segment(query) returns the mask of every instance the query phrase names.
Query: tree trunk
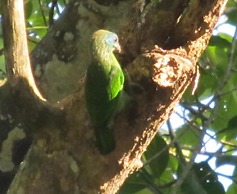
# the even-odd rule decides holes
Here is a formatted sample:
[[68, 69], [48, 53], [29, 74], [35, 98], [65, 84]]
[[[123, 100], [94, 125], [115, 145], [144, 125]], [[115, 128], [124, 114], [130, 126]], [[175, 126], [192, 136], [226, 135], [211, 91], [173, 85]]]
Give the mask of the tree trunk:
[[[24, 102], [28, 99], [26, 93], [20, 100], [14, 101], [16, 107], [22, 107], [22, 101], [25, 107], [17, 109], [17, 119], [21, 118], [22, 112], [24, 112], [24, 121], [27, 129], [27, 133], [33, 136], [33, 142], [24, 160], [21, 164], [8, 192], [10, 194], [22, 193], [33, 194], [43, 193], [47, 194], [56, 193], [106, 193], [110, 194], [116, 193], [127, 177], [142, 166], [141, 157], [158, 130], [167, 119], [181, 99], [183, 94], [189, 85], [193, 83], [192, 90], [195, 91], [199, 74], [196, 62], [207, 45], [213, 29], [228, 0], [211, 0], [207, 1], [195, 0], [163, 1], [159, 2], [151, 1], [124, 0], [111, 2], [95, 0], [74, 0], [69, 3], [62, 15], [51, 28], [48, 33], [31, 54], [31, 60], [36, 80], [37, 86], [48, 102], [43, 102], [41, 98], [34, 98], [33, 103]], [[128, 73], [130, 79], [138, 86], [131, 93], [134, 102], [116, 117], [113, 126], [116, 138], [116, 149], [109, 155], [100, 155], [94, 143], [94, 135], [85, 104], [84, 93], [84, 75], [87, 67], [90, 62], [89, 53], [89, 41], [93, 32], [101, 28], [110, 30], [118, 34], [123, 52], [117, 57], [122, 66]], [[13, 85], [9, 75], [7, 87], [13, 90], [20, 85]], [[34, 81], [32, 85], [22, 82], [26, 88], [35, 88]], [[7, 66], [11, 69], [11, 60], [7, 60]], [[15, 100], [19, 95], [9, 93]], [[34, 91], [33, 96], [41, 96], [38, 92]], [[35, 117], [31, 118], [32, 111], [26, 111], [33, 109]], [[7, 13], [2, 19], [7, 22]], [[28, 70], [27, 77], [33, 75]], [[7, 54], [13, 51], [7, 50]]]

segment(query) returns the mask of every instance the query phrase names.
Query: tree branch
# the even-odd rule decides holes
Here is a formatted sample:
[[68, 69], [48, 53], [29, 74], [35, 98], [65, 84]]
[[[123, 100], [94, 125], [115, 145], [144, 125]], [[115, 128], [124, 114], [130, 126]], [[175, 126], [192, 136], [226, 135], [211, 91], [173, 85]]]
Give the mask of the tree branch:
[[[3, 0], [2, 5], [2, 17], [3, 15], [2, 22], [5, 52], [6, 66], [8, 81], [13, 91], [15, 92], [18, 90], [28, 96], [28, 91], [36, 98], [41, 101], [45, 101], [45, 100], [40, 93], [35, 83], [32, 72], [30, 64], [27, 43], [26, 33], [24, 15], [24, 6], [23, 0]], [[23, 88], [19, 88], [20, 83], [23, 79]]]
[[[190, 1], [189, 7], [185, 10], [186, 1], [179, 1], [168, 8], [163, 5], [159, 8], [152, 0], [149, 5], [141, 5], [136, 1], [122, 1], [116, 6], [101, 6], [92, 0], [84, 1], [73, 0], [69, 5], [60, 18], [52, 27], [47, 35], [38, 46], [32, 56], [35, 66], [39, 63], [43, 74], [38, 77], [45, 94], [55, 101], [62, 99], [62, 95], [66, 97], [61, 103], [65, 110], [66, 117], [64, 125], [55, 127], [51, 125], [44, 127], [36, 137], [35, 141], [21, 169], [15, 179], [9, 193], [15, 193], [20, 187], [26, 193], [97, 193], [116, 193], [127, 177], [142, 166], [140, 159], [142, 155], [162, 124], [166, 121], [181, 98], [186, 89], [199, 73], [195, 63], [207, 45], [213, 29], [220, 15], [227, 0], [207, 1]], [[144, 89], [132, 95], [135, 105], [135, 109], [126, 109], [116, 117], [113, 127], [115, 133], [117, 146], [111, 154], [104, 156], [100, 155], [94, 143], [94, 136], [85, 105], [83, 76], [87, 66], [91, 62], [88, 58], [88, 43], [93, 32], [99, 28], [108, 29], [118, 33], [124, 53], [119, 56], [119, 60], [126, 68], [133, 81]], [[194, 28], [190, 28], [189, 14], [195, 11], [195, 22]], [[69, 93], [56, 95], [58, 90], [51, 93], [56, 83], [61, 92], [64, 88]], [[77, 92], [72, 92], [75, 87], [67, 90], [70, 84], [74, 84], [79, 88]], [[182, 28], [185, 28], [185, 36], [179, 36]], [[179, 10], [176, 12], [166, 12], [166, 10]], [[54, 76], [58, 79], [48, 82]], [[65, 80], [73, 81], [64, 85]], [[56, 69], [59, 73], [55, 76]], [[35, 184], [31, 184], [32, 179]], [[65, 96], [72, 93], [73, 95]]]

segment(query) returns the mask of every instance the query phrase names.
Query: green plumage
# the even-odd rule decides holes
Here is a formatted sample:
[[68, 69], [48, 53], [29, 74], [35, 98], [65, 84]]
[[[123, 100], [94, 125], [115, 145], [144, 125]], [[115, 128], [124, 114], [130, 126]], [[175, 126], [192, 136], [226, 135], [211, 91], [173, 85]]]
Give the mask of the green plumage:
[[113, 53], [114, 50], [120, 50], [120, 46], [119, 44], [117, 35], [111, 32], [104, 30], [98, 30], [93, 34], [92, 41], [92, 61], [88, 68], [86, 78], [85, 90], [86, 100], [88, 111], [94, 128], [96, 139], [96, 143], [99, 150], [101, 154], [107, 154], [115, 149], [115, 140], [113, 131], [111, 128], [114, 116], [122, 109], [125, 103], [123, 98], [125, 94], [123, 90], [124, 82], [124, 75], [122, 70], [118, 62]]

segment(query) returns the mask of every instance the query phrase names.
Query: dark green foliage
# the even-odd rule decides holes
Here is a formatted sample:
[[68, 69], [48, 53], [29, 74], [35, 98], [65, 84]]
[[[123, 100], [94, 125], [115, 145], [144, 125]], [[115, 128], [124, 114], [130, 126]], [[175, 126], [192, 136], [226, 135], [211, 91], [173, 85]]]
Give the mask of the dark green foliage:
[[[169, 151], [167, 145], [165, 141], [161, 136], [157, 135], [154, 139], [154, 141], [150, 144], [148, 149], [144, 154], [145, 159], [146, 159], [148, 171], [150, 171], [155, 178], [159, 179], [162, 175], [166, 168], [168, 164], [169, 158]], [[146, 164], [145, 167], [146, 169]]]
[[187, 175], [182, 184], [181, 187], [183, 194], [191, 194], [189, 193], [198, 194], [214, 194], [212, 193], [219, 194], [224, 194], [225, 192], [223, 187], [221, 183], [219, 182], [216, 174], [212, 169], [207, 162], [203, 162], [199, 163], [195, 163], [191, 169], [190, 173]]
[[154, 139], [154, 140], [149, 146], [147, 150], [144, 154], [143, 162], [144, 164], [143, 168], [137, 172], [127, 179], [126, 183], [123, 186], [120, 191], [121, 194], [134, 193], [140, 193], [138, 192], [145, 193], [152, 193], [149, 191], [154, 191], [152, 192], [157, 193], [159, 192], [159, 187], [158, 185], [163, 183], [164, 181], [162, 176], [165, 171], [165, 170], [170, 171], [166, 169], [169, 161], [169, 151], [166, 143], [162, 137], [157, 135]]

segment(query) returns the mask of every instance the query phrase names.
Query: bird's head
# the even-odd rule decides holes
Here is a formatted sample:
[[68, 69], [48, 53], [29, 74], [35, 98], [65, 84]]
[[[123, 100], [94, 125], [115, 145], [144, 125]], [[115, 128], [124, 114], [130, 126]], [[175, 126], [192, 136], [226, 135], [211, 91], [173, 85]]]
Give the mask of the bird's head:
[[103, 48], [105, 52], [106, 51], [109, 52], [114, 52], [112, 51], [117, 50], [119, 52], [121, 51], [121, 47], [120, 46], [118, 37], [115, 33], [105, 30], [97, 30], [93, 35], [92, 42], [94, 49], [98, 49]]
[[114, 33], [109, 33], [106, 38], [105, 41], [105, 42], [107, 45], [112, 47], [119, 52], [121, 52], [121, 48], [119, 42], [118, 36]]

